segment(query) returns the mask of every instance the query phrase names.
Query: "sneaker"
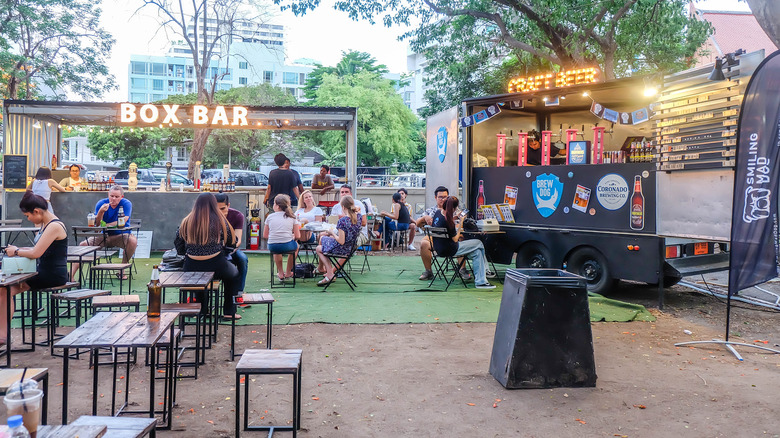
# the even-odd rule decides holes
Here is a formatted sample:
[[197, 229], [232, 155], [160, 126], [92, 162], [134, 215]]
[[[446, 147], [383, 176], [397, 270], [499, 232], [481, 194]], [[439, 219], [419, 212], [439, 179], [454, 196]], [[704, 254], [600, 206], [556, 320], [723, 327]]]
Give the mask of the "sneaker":
[[431, 270], [425, 270], [421, 276], [420, 275], [419, 280], [425, 281], [430, 280], [432, 280], [434, 276]]
[[486, 270], [486, 277], [492, 279], [497, 277], [497, 276], [496, 272], [490, 270]]
[[463, 280], [468, 281], [472, 279], [472, 277], [470, 273], [465, 269], [461, 269], [460, 272], [460, 276]]
[[243, 303], [237, 305], [239, 306], [237, 307], [246, 309], [247, 308], [251, 308], [251, 304]]
[[413, 244], [409, 244], [407, 248], [408, 250], [412, 251], [416, 251], [417, 249]]
[[496, 287], [495, 285], [488, 283], [484, 283], [486, 284], [478, 284], [474, 286], [478, 289], [495, 289]]

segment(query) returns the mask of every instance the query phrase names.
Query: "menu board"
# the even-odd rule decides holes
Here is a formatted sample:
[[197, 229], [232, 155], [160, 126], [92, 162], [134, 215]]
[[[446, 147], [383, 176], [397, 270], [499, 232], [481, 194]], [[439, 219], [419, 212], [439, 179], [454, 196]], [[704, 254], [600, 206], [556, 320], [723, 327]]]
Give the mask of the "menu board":
[[27, 186], [27, 155], [13, 155], [7, 154], [3, 156], [3, 184], [6, 189], [25, 189]]

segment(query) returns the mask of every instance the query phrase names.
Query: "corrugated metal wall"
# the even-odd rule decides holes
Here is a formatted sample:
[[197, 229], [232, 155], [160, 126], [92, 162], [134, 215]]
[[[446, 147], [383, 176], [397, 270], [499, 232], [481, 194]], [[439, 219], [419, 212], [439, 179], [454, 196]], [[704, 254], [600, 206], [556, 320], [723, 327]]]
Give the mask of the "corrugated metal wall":
[[[5, 123], [4, 154], [28, 155], [28, 175], [33, 175], [40, 166], [51, 166], [52, 155], [59, 157], [58, 139], [59, 131], [58, 123], [51, 121], [39, 120], [26, 116], [21, 115], [5, 114]], [[40, 127], [34, 127], [37, 120]]]

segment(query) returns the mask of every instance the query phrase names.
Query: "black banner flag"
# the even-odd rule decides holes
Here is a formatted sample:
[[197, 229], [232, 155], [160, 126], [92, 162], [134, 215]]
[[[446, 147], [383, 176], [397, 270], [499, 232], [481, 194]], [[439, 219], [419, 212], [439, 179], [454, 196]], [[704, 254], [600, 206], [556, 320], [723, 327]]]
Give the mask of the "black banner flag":
[[780, 130], [780, 51], [776, 51], [765, 59], [754, 72], [747, 86], [740, 113], [739, 120], [732, 218], [729, 282], [729, 295], [736, 294], [741, 290], [769, 280], [778, 276], [778, 183], [780, 177]]

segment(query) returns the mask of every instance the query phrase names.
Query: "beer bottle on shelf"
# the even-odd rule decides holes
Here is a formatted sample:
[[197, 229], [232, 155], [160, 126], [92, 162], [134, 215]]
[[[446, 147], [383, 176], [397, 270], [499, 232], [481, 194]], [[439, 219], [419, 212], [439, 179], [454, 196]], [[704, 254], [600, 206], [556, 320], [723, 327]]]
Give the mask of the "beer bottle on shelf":
[[485, 204], [484, 185], [483, 180], [479, 180], [479, 185], [478, 194], [476, 202], [476, 208], [477, 210], [476, 215], [478, 221], [484, 218], [481, 207]]
[[631, 198], [630, 225], [631, 229], [638, 230], [642, 230], [644, 227], [644, 199], [641, 186], [641, 176], [636, 174], [634, 181], [634, 190]]
[[159, 280], [159, 274], [158, 265], [154, 265], [150, 281], [147, 286], [148, 291], [147, 304], [147, 317], [159, 317], [161, 312], [162, 296], [162, 288], [161, 283]]

